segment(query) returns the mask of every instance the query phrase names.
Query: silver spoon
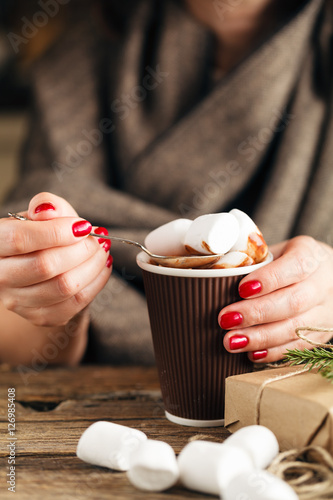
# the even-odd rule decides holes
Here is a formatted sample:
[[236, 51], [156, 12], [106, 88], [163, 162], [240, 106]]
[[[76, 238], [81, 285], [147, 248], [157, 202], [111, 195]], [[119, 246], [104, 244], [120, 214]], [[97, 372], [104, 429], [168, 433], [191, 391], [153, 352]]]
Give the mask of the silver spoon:
[[[149, 256], [154, 263], [167, 267], [190, 269], [188, 268], [200, 268], [212, 265], [218, 261], [222, 254], [198, 255], [174, 256], [169, 256], [157, 255], [151, 252], [143, 245], [133, 240], [115, 236], [108, 236], [91, 232], [89, 235], [94, 237], [101, 238], [128, 244], [133, 245], [139, 248]], [[8, 215], [19, 220], [29, 220], [20, 214], [8, 212]]]

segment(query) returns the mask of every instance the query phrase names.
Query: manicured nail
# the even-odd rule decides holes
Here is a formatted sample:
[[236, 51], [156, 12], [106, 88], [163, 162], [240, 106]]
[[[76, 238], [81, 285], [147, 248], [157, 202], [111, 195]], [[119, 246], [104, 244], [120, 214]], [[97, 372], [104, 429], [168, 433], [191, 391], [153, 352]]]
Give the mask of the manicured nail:
[[243, 320], [243, 317], [241, 313], [237, 312], [230, 312], [223, 314], [220, 319], [220, 324], [221, 328], [226, 330], [233, 327], [241, 324]]
[[268, 353], [268, 351], [266, 350], [263, 350], [259, 351], [254, 351], [252, 354], [253, 359], [256, 360], [262, 359], [266, 357]]
[[[99, 227], [94, 230], [94, 232], [95, 234], [108, 235], [108, 230], [106, 228], [102, 227]], [[106, 240], [102, 238], [98, 238], [98, 242], [101, 243], [105, 241]]]
[[108, 235], [108, 230], [106, 228], [102, 227], [97, 227], [94, 231], [94, 233], [104, 235]]
[[262, 284], [258, 281], [257, 280], [253, 280], [244, 283], [239, 286], [239, 295], [243, 298], [248, 298], [259, 293], [260, 292], [262, 288]]
[[72, 230], [75, 237], [79, 237], [87, 235], [91, 232], [92, 228], [92, 226], [89, 222], [85, 220], [81, 220], [74, 223], [72, 227]]
[[[98, 238], [98, 243], [102, 244], [102, 245], [106, 252], [107, 252], [110, 250], [111, 246], [111, 241], [104, 238]], [[99, 227], [94, 230], [94, 233], [104, 235], [108, 235], [108, 231], [106, 228], [102, 227]]]
[[101, 243], [103, 248], [104, 248], [105, 252], [108, 252], [110, 249], [111, 245], [111, 241], [109, 240], [102, 240], [103, 242], [104, 243], [100, 242]]
[[41, 212], [44, 211], [55, 210], [55, 208], [53, 204], [48, 202], [47, 203], [43, 203], [37, 206], [35, 210], [35, 212], [36, 214]]
[[113, 258], [110, 254], [109, 257], [107, 259], [106, 263], [106, 267], [110, 268], [112, 266], [113, 260]]
[[235, 335], [229, 338], [229, 346], [231, 350], [234, 350], [243, 348], [247, 346], [249, 342], [249, 340], [246, 336], [240, 335]]

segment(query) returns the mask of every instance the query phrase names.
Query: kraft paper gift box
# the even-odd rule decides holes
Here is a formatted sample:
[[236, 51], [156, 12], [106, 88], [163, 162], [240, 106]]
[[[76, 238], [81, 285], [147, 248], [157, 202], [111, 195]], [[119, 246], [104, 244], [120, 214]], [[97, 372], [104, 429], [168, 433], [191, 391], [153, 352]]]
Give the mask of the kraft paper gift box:
[[[315, 370], [309, 371], [297, 374], [303, 366], [296, 366], [258, 371], [246, 374], [228, 377], [226, 381], [225, 412], [225, 426], [232, 432], [249, 425], [257, 424], [264, 425], [274, 432], [279, 442], [280, 451], [312, 445], [322, 446], [333, 455], [333, 384], [324, 378]], [[279, 380], [281, 376], [288, 377]]]

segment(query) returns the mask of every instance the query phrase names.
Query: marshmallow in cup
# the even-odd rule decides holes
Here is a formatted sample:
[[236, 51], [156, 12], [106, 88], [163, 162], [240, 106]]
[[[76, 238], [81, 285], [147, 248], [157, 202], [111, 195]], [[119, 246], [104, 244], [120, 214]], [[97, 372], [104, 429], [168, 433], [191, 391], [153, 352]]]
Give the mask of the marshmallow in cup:
[[209, 268], [214, 269], [226, 269], [240, 267], [248, 266], [254, 264], [254, 260], [245, 253], [238, 251], [230, 251], [224, 255], [214, 264]]
[[237, 209], [227, 212], [202, 215], [193, 220], [183, 218], [174, 220], [157, 228], [149, 233], [145, 240], [145, 246], [152, 252], [159, 255], [177, 256], [189, 254], [220, 254], [224, 255], [213, 267], [218, 268], [227, 268], [247, 266], [263, 261], [267, 254], [268, 248], [261, 232], [252, 219], [245, 213]]
[[184, 241], [186, 233], [192, 223], [192, 220], [186, 219], [176, 219], [157, 228], [149, 233], [145, 239], [144, 246], [151, 252], [157, 255], [180, 256], [186, 254], [184, 245]]
[[98, 421], [87, 428], [83, 433], [78, 443], [76, 454], [82, 460], [93, 465], [105, 467], [119, 471], [124, 471], [128, 470], [130, 457], [135, 450], [142, 442], [147, 440], [147, 436], [141, 431], [114, 423], [105, 421]]
[[230, 213], [219, 213], [215, 214], [209, 214], [200, 216], [194, 220], [189, 227], [184, 240], [186, 250], [190, 253], [211, 254], [224, 254], [228, 252], [236, 242], [239, 236], [240, 227], [236, 217]]
[[229, 213], [237, 219], [239, 226], [239, 235], [236, 241], [230, 249], [230, 253], [238, 251], [246, 253], [249, 257], [253, 259], [254, 263], [259, 263], [267, 256], [268, 248], [260, 230], [251, 218], [244, 212], [238, 209], [232, 209]]

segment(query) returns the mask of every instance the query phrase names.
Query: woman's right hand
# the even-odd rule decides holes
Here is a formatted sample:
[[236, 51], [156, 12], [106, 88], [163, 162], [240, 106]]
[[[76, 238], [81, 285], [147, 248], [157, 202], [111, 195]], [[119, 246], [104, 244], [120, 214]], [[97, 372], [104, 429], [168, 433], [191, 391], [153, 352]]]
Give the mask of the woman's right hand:
[[21, 214], [32, 220], [22, 221], [12, 218], [0, 219], [0, 299], [5, 308], [16, 313], [33, 324], [39, 326], [62, 326], [87, 306], [102, 289], [110, 277], [111, 272], [112, 258], [109, 254], [110, 245], [108, 241], [87, 236], [92, 228], [89, 222], [79, 218], [74, 209], [64, 199], [49, 193], [40, 193], [31, 200], [28, 210]]

